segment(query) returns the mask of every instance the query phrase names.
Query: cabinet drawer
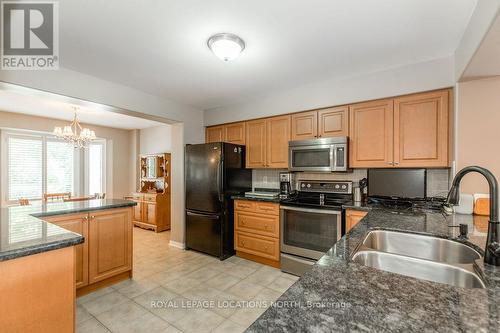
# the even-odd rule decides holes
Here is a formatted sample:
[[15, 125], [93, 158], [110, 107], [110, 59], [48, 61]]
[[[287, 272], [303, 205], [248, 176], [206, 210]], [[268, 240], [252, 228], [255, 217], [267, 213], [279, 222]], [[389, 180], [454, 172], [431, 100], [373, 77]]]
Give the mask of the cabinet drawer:
[[154, 194], [144, 194], [144, 201], [155, 202], [156, 202], [156, 195]]
[[255, 201], [243, 200], [235, 200], [235, 210], [240, 210], [245, 211], [254, 212], [256, 208], [256, 203]]
[[133, 199], [136, 200], [143, 200], [143, 194], [139, 193], [133, 193], [132, 196]]
[[271, 215], [279, 216], [279, 204], [264, 202], [256, 202], [256, 206], [255, 211], [258, 213], [270, 214]]
[[254, 235], [245, 233], [240, 231], [235, 231], [235, 246], [236, 250], [247, 253], [277, 261], [279, 260], [280, 253], [279, 248], [279, 240], [275, 238]]
[[260, 234], [266, 236], [279, 238], [279, 220], [278, 216], [274, 216], [254, 214], [243, 212], [235, 212], [235, 228], [238, 230]]

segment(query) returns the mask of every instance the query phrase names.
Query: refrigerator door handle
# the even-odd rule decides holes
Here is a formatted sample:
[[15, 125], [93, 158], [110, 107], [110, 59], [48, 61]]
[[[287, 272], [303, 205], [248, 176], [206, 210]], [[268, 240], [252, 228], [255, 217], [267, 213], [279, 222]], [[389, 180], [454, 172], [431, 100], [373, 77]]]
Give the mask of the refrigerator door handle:
[[210, 215], [198, 213], [190, 212], [189, 211], [185, 213], [190, 216], [195, 216], [204, 217], [209, 219], [216, 220], [220, 218], [220, 216], [218, 215]]
[[217, 167], [217, 175], [218, 193], [218, 198], [221, 203], [223, 202], [223, 197], [222, 190], [223, 186], [221, 176], [221, 161], [219, 161]]

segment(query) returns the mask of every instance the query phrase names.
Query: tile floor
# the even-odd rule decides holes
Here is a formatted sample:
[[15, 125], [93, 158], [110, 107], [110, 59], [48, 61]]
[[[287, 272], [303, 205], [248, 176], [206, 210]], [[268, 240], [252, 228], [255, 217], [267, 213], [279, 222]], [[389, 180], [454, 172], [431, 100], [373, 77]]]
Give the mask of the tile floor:
[[290, 275], [273, 268], [236, 257], [230, 258], [222, 262], [215, 258], [192, 251], [185, 251], [168, 246], [170, 232], [158, 233], [134, 228], [134, 278], [97, 291], [77, 299], [77, 333], [121, 332], [229, 332], [233, 333], [242, 332], [274, 301], [298, 279], [294, 276]]

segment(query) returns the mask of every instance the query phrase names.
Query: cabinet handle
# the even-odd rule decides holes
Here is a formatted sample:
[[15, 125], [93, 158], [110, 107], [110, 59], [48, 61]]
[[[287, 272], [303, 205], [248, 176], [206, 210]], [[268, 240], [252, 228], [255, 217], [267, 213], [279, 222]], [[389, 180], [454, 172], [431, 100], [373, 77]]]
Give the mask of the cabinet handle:
[[88, 221], [88, 216], [85, 216], [81, 219], [84, 221]]
[[392, 163], [395, 165], [399, 165], [399, 162], [394, 162], [396, 163]]
[[241, 241], [241, 245], [244, 246], [245, 245], [245, 241]]
[[92, 219], [95, 219], [95, 216], [93, 215], [89, 217]]
[[388, 165], [394, 165], [394, 162], [387, 162]]
[[265, 229], [268, 229], [268, 225], [266, 223], [264, 226]]

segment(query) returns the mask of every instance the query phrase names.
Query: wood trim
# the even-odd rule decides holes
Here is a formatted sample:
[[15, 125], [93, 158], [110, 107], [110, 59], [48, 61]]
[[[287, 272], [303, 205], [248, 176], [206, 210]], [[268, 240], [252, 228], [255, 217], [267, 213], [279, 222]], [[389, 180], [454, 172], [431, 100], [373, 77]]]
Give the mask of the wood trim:
[[[324, 109], [318, 111], [318, 137], [323, 138], [330, 137], [349, 136], [349, 106], [339, 106], [341, 107], [336, 107]], [[337, 116], [341, 117], [341, 125], [339, 130], [332, 129], [328, 129], [325, 122], [327, 118], [332, 116]]]
[[269, 168], [288, 168], [288, 142], [290, 141], [291, 121], [291, 116], [285, 116], [273, 117], [266, 120], [267, 134], [266, 146], [267, 150], [266, 155], [266, 166]]
[[78, 289], [76, 291], [76, 297], [80, 297], [84, 295], [88, 294], [99, 289], [107, 287], [127, 279], [132, 278], [132, 271], [127, 271], [105, 279], [89, 285]]
[[207, 127], [206, 130], [205, 142], [207, 143], [216, 142], [221, 142], [225, 141], [224, 133], [225, 135], [224, 126], [222, 125], [219, 125], [215, 126]]
[[347, 209], [346, 212], [346, 233], [350, 231], [356, 224], [360, 222], [360, 220], [368, 214], [368, 212], [364, 211], [355, 210], [351, 209]]
[[272, 260], [251, 254], [239, 251], [236, 251], [236, 255], [241, 258], [260, 263], [266, 265], [274, 267], [279, 269], [280, 267], [280, 260]]
[[257, 120], [253, 121], [248, 121], [246, 124], [246, 168], [266, 168], [266, 159], [267, 151], [266, 147], [267, 141], [267, 137], [266, 120]]
[[[226, 142], [241, 145], [245, 145], [246, 139], [246, 126], [245, 122], [240, 122], [236, 123], [233, 123], [224, 125], [224, 137]], [[239, 131], [239, 135], [235, 137], [231, 137], [231, 129]]]

